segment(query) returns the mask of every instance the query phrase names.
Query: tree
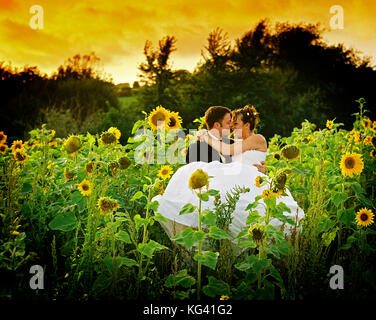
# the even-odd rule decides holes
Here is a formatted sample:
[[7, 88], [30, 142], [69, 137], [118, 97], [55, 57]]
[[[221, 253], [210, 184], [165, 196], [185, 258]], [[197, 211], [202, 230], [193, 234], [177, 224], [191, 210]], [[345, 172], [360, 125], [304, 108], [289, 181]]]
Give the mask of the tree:
[[230, 60], [230, 55], [232, 50], [231, 45], [228, 39], [227, 33], [223, 34], [222, 35], [223, 29], [217, 28], [210, 33], [207, 39], [208, 43], [204, 48], [206, 49], [206, 53], [202, 51], [201, 54], [205, 61], [204, 66], [208, 69], [214, 72], [225, 71], [228, 67], [228, 63]]
[[59, 66], [57, 72], [52, 77], [57, 80], [68, 79], [73, 79], [77, 80], [82, 79], [95, 79], [107, 81], [112, 83], [112, 79], [100, 69], [100, 58], [97, 57], [93, 51], [88, 55], [83, 55], [77, 54], [71, 58], [65, 61], [64, 65]]
[[239, 39], [236, 40], [236, 45], [233, 53], [232, 58], [237, 68], [241, 70], [248, 71], [255, 71], [261, 68], [269, 68], [273, 55], [272, 38], [269, 32], [266, 20], [262, 20], [254, 29], [247, 32]]
[[168, 103], [168, 98], [164, 91], [168, 87], [169, 83], [173, 78], [173, 73], [168, 62], [170, 56], [172, 52], [176, 51], [176, 40], [174, 36], [167, 36], [159, 41], [159, 50], [153, 49], [151, 42], [147, 40], [144, 47], [144, 54], [147, 61], [140, 64], [139, 69], [142, 73], [139, 75], [143, 83], [148, 86], [155, 86], [156, 90], [152, 90], [148, 92], [151, 96], [155, 95], [155, 104], [161, 104], [163, 105]]

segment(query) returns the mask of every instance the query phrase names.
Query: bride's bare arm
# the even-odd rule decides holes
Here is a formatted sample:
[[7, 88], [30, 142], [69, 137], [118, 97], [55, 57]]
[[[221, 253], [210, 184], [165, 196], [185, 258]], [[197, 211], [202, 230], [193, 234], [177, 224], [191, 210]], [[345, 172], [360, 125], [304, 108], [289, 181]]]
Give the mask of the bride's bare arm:
[[266, 152], [267, 150], [267, 144], [265, 139], [262, 135], [258, 134], [257, 135], [253, 135], [249, 137], [245, 140], [235, 142], [232, 144], [227, 144], [220, 141], [212, 138], [208, 135], [203, 136], [204, 141], [206, 142], [215, 149], [223, 155], [234, 155], [242, 153], [248, 150], [256, 150]]

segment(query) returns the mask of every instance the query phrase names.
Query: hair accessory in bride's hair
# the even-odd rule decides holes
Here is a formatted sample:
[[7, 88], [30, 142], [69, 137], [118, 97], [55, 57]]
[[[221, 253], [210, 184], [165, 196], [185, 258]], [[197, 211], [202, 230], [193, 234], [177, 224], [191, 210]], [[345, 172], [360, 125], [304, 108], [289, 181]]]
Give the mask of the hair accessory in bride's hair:
[[250, 115], [248, 111], [246, 114], [248, 117]]

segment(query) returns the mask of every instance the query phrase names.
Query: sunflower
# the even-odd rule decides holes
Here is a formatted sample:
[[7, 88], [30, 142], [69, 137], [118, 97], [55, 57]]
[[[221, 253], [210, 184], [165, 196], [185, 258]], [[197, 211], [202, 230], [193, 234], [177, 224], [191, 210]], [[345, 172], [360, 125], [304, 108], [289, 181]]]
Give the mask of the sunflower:
[[307, 142], [310, 143], [308, 142], [313, 142], [314, 141], [314, 137], [312, 135], [308, 135], [306, 138]]
[[152, 194], [153, 196], [158, 195], [160, 194], [161, 196], [164, 192], [163, 184], [162, 180], [158, 179], [156, 179], [153, 185], [152, 190]]
[[376, 148], [376, 137], [373, 137], [371, 141], [373, 146], [374, 146], [375, 150]]
[[64, 176], [65, 180], [68, 180], [66, 181], [73, 179], [75, 176], [74, 172], [72, 172], [68, 171], [65, 167], [64, 172]]
[[263, 199], [270, 199], [273, 195], [273, 194], [272, 190], [266, 189], [262, 192], [262, 195], [261, 195]]
[[362, 141], [360, 132], [355, 132], [354, 137], [355, 144], [360, 144]]
[[257, 245], [262, 245], [264, 238], [265, 240], [266, 234], [266, 226], [258, 223], [251, 225], [250, 228], [248, 230], [248, 234], [253, 240]]
[[332, 127], [334, 123], [334, 121], [328, 120], [327, 119], [326, 126], [328, 129], [332, 129]]
[[374, 215], [371, 210], [364, 208], [358, 211], [355, 220], [356, 218], [356, 221], [359, 226], [363, 226], [366, 227], [374, 223], [373, 222]]
[[263, 178], [261, 176], [257, 176], [255, 180], [255, 186], [259, 188], [263, 182]]
[[365, 143], [363, 144], [370, 145], [372, 146], [373, 145], [372, 141], [372, 137], [371, 136], [367, 136], [365, 137], [363, 142]]
[[222, 295], [220, 299], [221, 300], [229, 300], [229, 296], [225, 295]]
[[162, 166], [162, 167], [157, 175], [159, 177], [163, 179], [164, 180], [168, 179], [168, 177], [169, 179], [172, 173], [173, 173], [173, 169], [170, 166], [166, 165], [164, 166]]
[[24, 149], [17, 149], [13, 154], [15, 160], [19, 163], [25, 163], [28, 157], [26, 153], [22, 150]]
[[102, 133], [100, 138], [103, 144], [106, 145], [110, 145], [117, 142], [117, 140], [115, 134], [107, 131]]
[[51, 140], [48, 144], [49, 146], [56, 147], [57, 146], [57, 142], [56, 139]]
[[196, 189], [200, 189], [205, 186], [208, 188], [209, 186], [209, 178], [208, 174], [201, 169], [197, 169], [191, 176], [189, 179], [189, 188], [193, 190]]
[[111, 211], [117, 211], [119, 207], [118, 201], [109, 197], [100, 197], [97, 203], [97, 206], [100, 208], [100, 212], [103, 216]]
[[181, 128], [182, 119], [179, 115], [178, 112], [169, 112], [169, 121], [167, 125], [168, 130], [177, 129]]
[[161, 106], [159, 106], [151, 112], [148, 118], [148, 123], [150, 126], [152, 130], [157, 130], [160, 125], [162, 125], [162, 123], [165, 125], [169, 123], [170, 121], [170, 117], [169, 113], [166, 109]]
[[72, 154], [76, 152], [81, 148], [82, 144], [80, 139], [78, 136], [74, 136], [72, 135], [65, 141], [63, 146], [68, 153], [68, 154]]
[[6, 134], [2, 131], [0, 131], [0, 144], [4, 144], [5, 143], [7, 139], [7, 135], [4, 135]]
[[5, 154], [6, 150], [8, 147], [6, 144], [0, 144], [0, 153]]
[[116, 175], [118, 170], [120, 166], [118, 162], [114, 161], [116, 162], [111, 162], [109, 165], [111, 171], [113, 175]]
[[293, 160], [299, 157], [300, 153], [300, 149], [294, 145], [287, 145], [289, 146], [285, 146], [281, 151], [281, 155], [287, 160]]
[[118, 162], [119, 162], [120, 168], [120, 169], [124, 170], [128, 168], [130, 166], [131, 162], [129, 158], [125, 156], [124, 156], [120, 158]]
[[80, 184], [77, 184], [78, 188], [82, 195], [87, 196], [92, 192], [92, 188], [90, 182], [88, 180], [84, 179]]
[[363, 160], [361, 159], [361, 155], [356, 153], [346, 153], [346, 154], [342, 156], [340, 163], [340, 167], [343, 175], [351, 177], [355, 174], [355, 175], [359, 175], [363, 170], [364, 166]]
[[23, 145], [22, 140], [16, 140], [15, 142], [14, 140], [11, 147], [13, 153], [14, 152], [18, 149], [23, 149]]
[[119, 129], [115, 127], [110, 127], [107, 131], [115, 135], [116, 139], [119, 140], [121, 136], [121, 133]]
[[285, 190], [283, 189], [274, 188], [272, 191], [272, 193], [278, 200], [280, 197], [280, 196], [285, 194]]
[[274, 183], [277, 189], [280, 190], [284, 190], [286, 184], [287, 178], [287, 176], [285, 172], [280, 172], [275, 178]]
[[372, 122], [369, 118], [365, 119], [366, 123], [365, 125], [363, 121], [363, 126], [367, 128], [371, 128]]
[[85, 166], [85, 170], [87, 174], [91, 174], [95, 168], [95, 162], [93, 161], [88, 162]]
[[374, 151], [373, 149], [370, 153], [370, 157], [373, 158], [374, 158]]

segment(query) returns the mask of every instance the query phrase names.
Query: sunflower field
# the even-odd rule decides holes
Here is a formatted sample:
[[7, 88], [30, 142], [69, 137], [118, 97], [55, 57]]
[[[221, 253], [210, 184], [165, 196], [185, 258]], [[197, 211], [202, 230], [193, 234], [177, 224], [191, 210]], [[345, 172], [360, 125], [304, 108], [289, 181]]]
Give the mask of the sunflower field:
[[[184, 164], [186, 148], [195, 139], [194, 132], [187, 135], [182, 128], [182, 120], [178, 113], [159, 106], [135, 124], [126, 145], [120, 145], [121, 132], [115, 126], [99, 134], [74, 135], [63, 138], [56, 137], [53, 128], [42, 127], [31, 131], [29, 141], [9, 141], [6, 132], [0, 131], [0, 300], [72, 300], [79, 301], [109, 299], [114, 300], [183, 300], [187, 299], [236, 300], [297, 300], [313, 298], [374, 298], [376, 290], [375, 268], [376, 232], [374, 221], [376, 177], [375, 173], [376, 123], [367, 117], [363, 99], [359, 99], [359, 112], [352, 115], [354, 122], [352, 131], [344, 130], [342, 124], [329, 119], [325, 128], [318, 130], [315, 125], [306, 120], [287, 137], [276, 135], [268, 141], [269, 153], [266, 160], [268, 182], [258, 177], [254, 183], [258, 186], [269, 182], [269, 189], [249, 204], [248, 225], [233, 242], [228, 233], [229, 218], [244, 188], [240, 186], [227, 195], [227, 202], [220, 202], [217, 190], [212, 190], [205, 171], [195, 172], [187, 183], [201, 202], [215, 197], [215, 211], [203, 211], [188, 203], [179, 214], [198, 211], [200, 222], [199, 228], [187, 228], [170, 238], [160, 224], [166, 220], [158, 211], [158, 202], [152, 200], [155, 195], [162, 194], [174, 172]], [[272, 216], [288, 223], [282, 213], [286, 208], [276, 204], [276, 198], [283, 197], [285, 188], [289, 189], [306, 216], [288, 237], [268, 223]], [[254, 209], [261, 196], [267, 207], [267, 215], [261, 218]], [[343, 278], [337, 277], [332, 270], [333, 265], [342, 270]], [[196, 120], [198, 127], [202, 125], [202, 118]], [[32, 272], [39, 265], [38, 274]]]

